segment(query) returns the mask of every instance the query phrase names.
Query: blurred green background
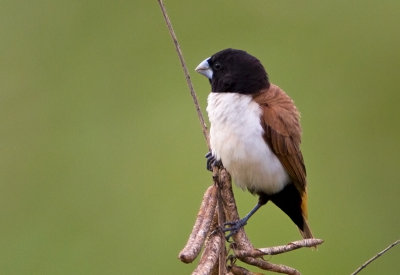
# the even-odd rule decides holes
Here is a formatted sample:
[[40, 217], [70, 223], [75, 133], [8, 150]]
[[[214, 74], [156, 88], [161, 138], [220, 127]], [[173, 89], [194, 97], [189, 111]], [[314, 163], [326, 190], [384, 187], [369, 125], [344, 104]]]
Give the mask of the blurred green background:
[[[210, 175], [205, 169], [206, 148], [179, 62], [156, 1], [4, 1], [0, 2], [0, 219], [0, 274], [189, 274], [196, 266], [178, 262], [177, 255], [187, 240], [204, 191], [211, 182]], [[203, 110], [210, 87], [206, 79], [192, 70], [200, 61], [223, 48], [232, 47], [246, 50], [260, 59], [269, 73], [273, 83], [280, 85], [295, 101], [302, 114], [303, 136], [302, 147], [308, 171], [310, 223], [316, 236], [326, 240], [318, 251], [302, 250], [269, 258], [272, 262], [290, 265], [307, 274], [350, 274], [359, 265], [399, 237], [400, 227], [399, 210], [400, 99], [399, 82], [400, 54], [400, 1], [330, 1], [171, 1], [165, 3], [187, 61]], [[300, 238], [297, 229], [285, 215], [269, 203], [254, 217], [246, 228], [251, 240], [259, 247], [283, 244]], [[396, 247], [367, 268], [362, 274], [398, 274], [400, 249]], [[256, 203], [256, 198], [235, 187], [240, 214], [244, 215]]]

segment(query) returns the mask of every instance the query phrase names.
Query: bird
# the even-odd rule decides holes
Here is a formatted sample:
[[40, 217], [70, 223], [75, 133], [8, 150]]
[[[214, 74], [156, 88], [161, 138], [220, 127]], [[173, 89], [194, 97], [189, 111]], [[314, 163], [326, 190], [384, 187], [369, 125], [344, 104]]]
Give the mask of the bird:
[[264, 67], [257, 58], [242, 50], [229, 48], [220, 51], [202, 61], [194, 70], [208, 78], [211, 86], [211, 91], [207, 99], [207, 111], [210, 123], [210, 151], [206, 154], [208, 170], [212, 170], [213, 166], [222, 164], [232, 176], [234, 183], [242, 189], [246, 189], [251, 193], [258, 196], [258, 201], [255, 207], [243, 218], [238, 221], [232, 221], [225, 224], [224, 232], [229, 231], [228, 239], [247, 223], [250, 217], [262, 206], [271, 201], [290, 217], [299, 230], [304, 239], [313, 237], [308, 221], [306, 170], [302, 153], [300, 149], [301, 135], [300, 114], [293, 101], [280, 87], [271, 83]]

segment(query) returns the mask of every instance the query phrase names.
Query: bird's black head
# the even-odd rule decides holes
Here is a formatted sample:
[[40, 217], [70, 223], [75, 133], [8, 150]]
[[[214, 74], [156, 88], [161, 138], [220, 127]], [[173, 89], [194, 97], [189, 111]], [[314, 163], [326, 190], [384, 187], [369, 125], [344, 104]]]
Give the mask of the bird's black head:
[[258, 59], [244, 51], [233, 49], [226, 49], [217, 53], [200, 63], [196, 70], [198, 72], [209, 78], [212, 88], [212, 92], [216, 92], [221, 93], [228, 92], [246, 94], [254, 94], [265, 88], [269, 88], [270, 85], [266, 71]]

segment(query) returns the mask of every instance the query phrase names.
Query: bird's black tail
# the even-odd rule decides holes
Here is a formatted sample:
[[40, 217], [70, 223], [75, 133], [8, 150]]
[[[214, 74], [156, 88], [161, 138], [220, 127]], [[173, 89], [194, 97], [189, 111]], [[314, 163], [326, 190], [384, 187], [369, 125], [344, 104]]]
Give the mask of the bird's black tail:
[[269, 199], [288, 215], [291, 219], [298, 227], [303, 238], [313, 238], [312, 233], [307, 221], [307, 197], [305, 192], [302, 196], [297, 189], [294, 184], [288, 184], [282, 191], [269, 197]]
[[310, 228], [306, 219], [306, 218], [303, 217], [304, 221], [303, 225], [303, 229], [301, 229], [299, 228], [300, 233], [304, 239], [313, 238], [314, 238]]

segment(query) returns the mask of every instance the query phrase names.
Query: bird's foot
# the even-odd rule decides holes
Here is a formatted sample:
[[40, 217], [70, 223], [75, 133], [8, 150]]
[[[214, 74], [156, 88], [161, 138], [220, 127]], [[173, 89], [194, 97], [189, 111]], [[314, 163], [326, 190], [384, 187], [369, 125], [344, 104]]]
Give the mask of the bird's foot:
[[237, 221], [231, 222], [227, 222], [224, 224], [224, 228], [222, 229], [224, 233], [226, 232], [230, 232], [225, 237], [228, 242], [229, 240], [229, 238], [238, 232], [240, 228], [244, 227], [247, 223], [247, 220], [249, 220], [245, 218]]
[[205, 156], [207, 160], [207, 164], [206, 166], [207, 170], [212, 171], [214, 166], [216, 166], [218, 167], [222, 165], [222, 163], [221, 161], [216, 159], [215, 156], [213, 156], [211, 152], [208, 152]]

